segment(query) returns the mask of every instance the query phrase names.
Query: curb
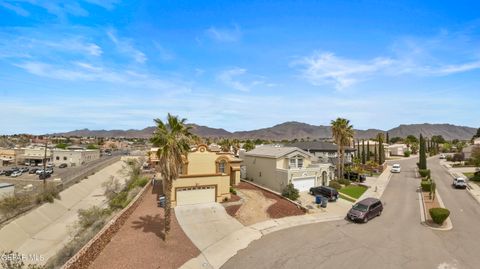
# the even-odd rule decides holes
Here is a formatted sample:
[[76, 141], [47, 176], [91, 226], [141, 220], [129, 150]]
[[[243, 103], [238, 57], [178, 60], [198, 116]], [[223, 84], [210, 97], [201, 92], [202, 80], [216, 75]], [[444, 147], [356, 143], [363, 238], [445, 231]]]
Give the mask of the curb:
[[[207, 268], [219, 268], [225, 264], [229, 259], [236, 255], [239, 251], [248, 247], [252, 242], [262, 238], [262, 237], [271, 233], [295, 227], [311, 224], [334, 221], [343, 220], [345, 216], [335, 216], [324, 218], [318, 218], [312, 214], [311, 215], [307, 215], [287, 217], [280, 219], [273, 219], [258, 223], [245, 227], [240, 230], [228, 235], [223, 239], [215, 243], [200, 253], [200, 255], [191, 259], [181, 266], [179, 267], [182, 269]], [[242, 241], [240, 246], [234, 249], [227, 249], [221, 246], [220, 241], [230, 239], [234, 239], [237, 241]], [[245, 237], [240, 235], [248, 232], [249, 236]]]
[[[445, 222], [445, 227], [437, 228], [438, 227], [433, 227], [427, 224], [426, 221], [426, 209], [424, 205], [424, 201], [423, 196], [421, 191], [419, 191], [418, 194], [419, 197], [421, 222], [422, 225], [429, 228], [433, 230], [442, 231], [448, 231], [453, 229], [453, 225], [449, 216]], [[445, 208], [445, 206], [442, 199], [438, 192], [437, 191], [435, 195], [438, 200], [440, 207]], [[420, 190], [420, 187], [419, 189], [416, 190]]]

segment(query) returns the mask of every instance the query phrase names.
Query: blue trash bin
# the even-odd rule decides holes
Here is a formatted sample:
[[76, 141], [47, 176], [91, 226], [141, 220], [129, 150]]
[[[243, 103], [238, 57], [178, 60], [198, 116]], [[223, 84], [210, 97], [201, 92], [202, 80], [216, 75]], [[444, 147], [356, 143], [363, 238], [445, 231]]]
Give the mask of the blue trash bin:
[[315, 203], [318, 204], [322, 204], [322, 200], [323, 200], [321, 195], [317, 195], [315, 198]]

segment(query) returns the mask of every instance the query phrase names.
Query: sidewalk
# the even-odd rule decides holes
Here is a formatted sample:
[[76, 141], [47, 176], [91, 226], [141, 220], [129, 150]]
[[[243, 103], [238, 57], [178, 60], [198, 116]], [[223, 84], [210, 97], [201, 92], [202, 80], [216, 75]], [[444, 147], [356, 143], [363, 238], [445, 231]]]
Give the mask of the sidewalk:
[[388, 185], [389, 182], [391, 178], [392, 174], [390, 171], [391, 167], [389, 164], [387, 167], [379, 177], [367, 177], [366, 181], [363, 184], [368, 186], [369, 187], [358, 200], [359, 201], [365, 198], [369, 197], [380, 198]]
[[[245, 227], [226, 236], [217, 242], [204, 249], [200, 255], [190, 260], [180, 267], [181, 269], [214, 268], [219, 268], [239, 251], [247, 247], [252, 241], [260, 239], [263, 236], [278, 231], [298, 226], [323, 222], [343, 220], [351, 206], [351, 203], [340, 199], [334, 210], [329, 210], [328, 205], [326, 210], [318, 213], [274, 219], [258, 223]], [[364, 184], [371, 187], [359, 198], [370, 197], [380, 198], [387, 186], [391, 177], [389, 165], [386, 170], [377, 178], [369, 177]]]

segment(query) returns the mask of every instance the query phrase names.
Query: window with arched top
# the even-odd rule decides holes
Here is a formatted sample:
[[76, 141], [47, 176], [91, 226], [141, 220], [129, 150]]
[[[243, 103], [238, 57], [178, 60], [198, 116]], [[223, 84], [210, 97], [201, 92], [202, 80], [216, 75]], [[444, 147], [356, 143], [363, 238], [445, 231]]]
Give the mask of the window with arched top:
[[226, 169], [226, 161], [224, 160], [220, 160], [218, 164], [218, 173], [220, 173], [225, 174], [226, 172], [225, 173]]

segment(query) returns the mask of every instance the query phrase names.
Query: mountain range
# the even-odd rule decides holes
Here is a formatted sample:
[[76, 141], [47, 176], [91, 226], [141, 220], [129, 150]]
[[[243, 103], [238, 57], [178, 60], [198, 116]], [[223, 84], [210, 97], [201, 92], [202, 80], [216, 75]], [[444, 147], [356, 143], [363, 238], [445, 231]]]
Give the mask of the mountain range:
[[[315, 139], [330, 138], [332, 135], [330, 126], [319, 126], [293, 121], [279, 124], [271, 127], [248, 131], [244, 131], [230, 132], [224, 129], [207, 127], [195, 124], [189, 124], [192, 128], [192, 132], [200, 137], [219, 138], [258, 139], [274, 140], [279, 141], [284, 139], [291, 140], [296, 138], [299, 139]], [[407, 125], [403, 124], [390, 130], [371, 129], [363, 130], [355, 130], [355, 138], [360, 139], [374, 138], [380, 132], [389, 133], [390, 138], [395, 137], [405, 137], [411, 134], [417, 136], [421, 134], [427, 137], [435, 135], [441, 135], [448, 140], [454, 139], [467, 140], [471, 139], [476, 132], [475, 128], [463, 126], [458, 126], [450, 124], [411, 124]], [[139, 130], [132, 129], [128, 130], [93, 130], [85, 129], [62, 133], [56, 133], [51, 135], [64, 136], [79, 136], [114, 137], [137, 138], [150, 138], [156, 127], [149, 127]]]

